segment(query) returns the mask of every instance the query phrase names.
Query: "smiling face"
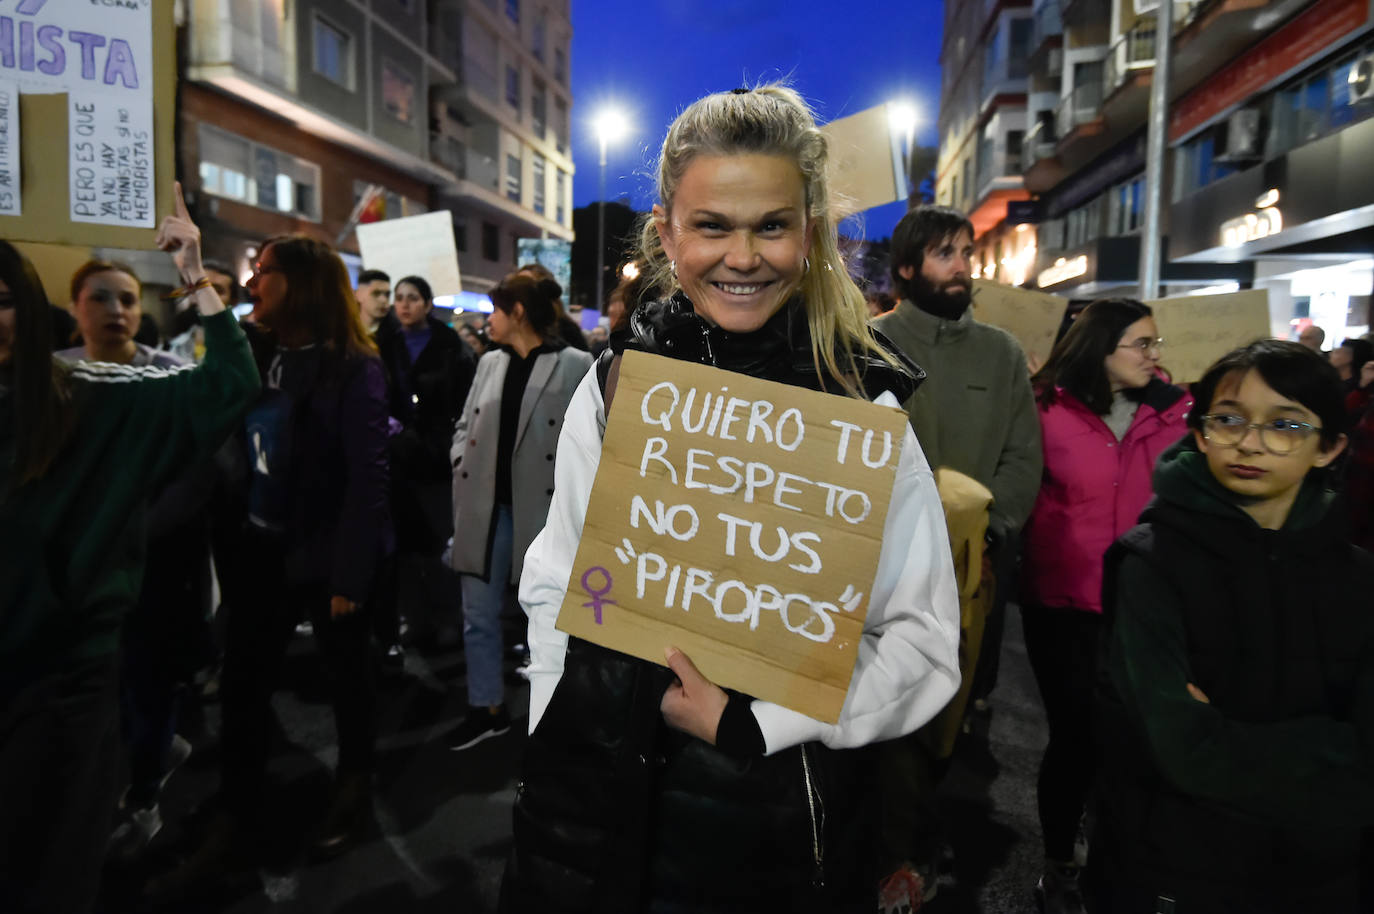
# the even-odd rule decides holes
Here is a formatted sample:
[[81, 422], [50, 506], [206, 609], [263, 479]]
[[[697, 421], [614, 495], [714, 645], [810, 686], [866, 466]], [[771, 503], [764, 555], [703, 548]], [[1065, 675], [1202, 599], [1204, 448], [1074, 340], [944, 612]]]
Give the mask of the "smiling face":
[[121, 270], [105, 270], [86, 277], [73, 306], [73, 312], [83, 339], [89, 351], [108, 356], [115, 350], [131, 348], [141, 320], [140, 290], [138, 280]]
[[[1263, 526], [1275, 529], [1282, 525], [1307, 473], [1313, 468], [1326, 466], [1344, 449], [1344, 435], [1330, 448], [1323, 449], [1320, 434], [1312, 432], [1288, 455], [1274, 455], [1262, 445], [1258, 429], [1249, 429], [1243, 438], [1229, 446], [1208, 440], [1200, 431], [1193, 432], [1199, 450], [1205, 455], [1211, 474], [1229, 491], [1248, 498], [1242, 507]], [[1267, 423], [1280, 418], [1321, 428], [1321, 420], [1302, 405], [1281, 395], [1267, 384], [1257, 370], [1250, 370], [1241, 375], [1237, 373], [1223, 379], [1217, 387], [1207, 415], [1225, 414], [1239, 417], [1248, 423]]]
[[410, 283], [402, 282], [396, 286], [395, 301], [395, 313], [397, 319], [405, 329], [416, 329], [423, 326], [432, 304], [426, 300], [418, 289]]
[[[1160, 350], [1153, 345], [1158, 337], [1157, 326], [1151, 317], [1145, 317], [1133, 323], [1124, 330], [1113, 352], [1106, 357], [1104, 367], [1113, 393], [1123, 389], [1137, 389], [1146, 386], [1155, 375], [1155, 370], [1160, 358]], [[1141, 349], [1142, 342], [1150, 342], [1151, 348]]]
[[784, 157], [754, 154], [696, 157], [684, 170], [669, 211], [654, 206], [655, 223], [667, 255], [675, 263], [678, 281], [700, 316], [726, 330], [739, 333], [756, 330], [783, 306], [799, 285], [810, 244], [804, 180], [796, 164]]

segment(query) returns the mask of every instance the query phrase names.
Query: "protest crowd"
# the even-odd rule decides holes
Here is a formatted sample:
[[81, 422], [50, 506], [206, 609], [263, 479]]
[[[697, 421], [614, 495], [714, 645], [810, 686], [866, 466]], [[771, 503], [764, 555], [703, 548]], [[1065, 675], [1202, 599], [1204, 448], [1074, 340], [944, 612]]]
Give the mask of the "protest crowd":
[[[1374, 911], [1374, 492], [1374, 345], [1348, 339], [1330, 360], [1299, 341], [1249, 340], [1177, 384], [1152, 307], [1130, 298], [1099, 299], [1071, 312], [1043, 364], [1031, 365], [1015, 336], [974, 316], [971, 222], [950, 207], [918, 206], [898, 223], [891, 245], [891, 296], [856, 286], [842, 256], [827, 183], [827, 144], [801, 96], [775, 83], [699, 98], [669, 126], [656, 169], [658, 203], [641, 227], [634, 276], [609, 293], [602, 329], [584, 335], [547, 268], [523, 264], [492, 289], [486, 319], [442, 320], [427, 276], [348, 271], [330, 245], [304, 235], [266, 239], [242, 288], [228, 265], [202, 261], [200, 233], [180, 196], [157, 236], [184, 282], [163, 343], [142, 318], [139, 275], [121, 262], [91, 261], [70, 277], [69, 315], [18, 248], [0, 242], [0, 912], [100, 911], [101, 878], [140, 859], [178, 810], [163, 802], [166, 782], [198, 747], [177, 726], [189, 704], [219, 702], [218, 787], [171, 866], [147, 874], [138, 891], [147, 910], [201, 910], [280, 825], [270, 783], [275, 694], [292, 640], [310, 633], [337, 734], [332, 786], [309, 841], [319, 859], [348, 853], [374, 826], [379, 677], [404, 675], [407, 652], [461, 640], [466, 718], [439, 738], [458, 754], [527, 725], [500, 904], [502, 912], [937, 912], [951, 852], [935, 796], [973, 719], [989, 713], [1005, 627], [1018, 617], [1049, 729], [1036, 787], [1044, 872], [1025, 892], [1045, 914]], [[502, 663], [517, 651], [530, 707], [508, 701]], [[521, 638], [511, 639], [508, 607], [518, 600]], [[612, 631], [646, 595], [649, 612]], [[719, 531], [724, 547], [709, 551], [699, 532]]]

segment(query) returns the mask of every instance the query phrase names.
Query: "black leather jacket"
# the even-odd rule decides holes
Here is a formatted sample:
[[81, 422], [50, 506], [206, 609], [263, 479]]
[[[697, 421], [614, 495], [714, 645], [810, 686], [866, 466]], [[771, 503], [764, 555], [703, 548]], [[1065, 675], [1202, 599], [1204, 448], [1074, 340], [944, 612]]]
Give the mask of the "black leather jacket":
[[[502, 912], [639, 912], [658, 899], [695, 912], [755, 911], [844, 912], [872, 909], [878, 874], [867, 870], [872, 855], [865, 851], [875, 832], [868, 786], [872, 781], [867, 749], [835, 751], [813, 742], [770, 755], [734, 756], [665, 726], [659, 707], [673, 674], [659, 666], [574, 638], [570, 639], [561, 680], [526, 749], [515, 807], [515, 845], [502, 891]], [[812, 358], [808, 326], [801, 302], [790, 302], [761, 329], [749, 334], [728, 334], [698, 317], [684, 296], [643, 306], [611, 344], [614, 354], [631, 348], [689, 360], [812, 389], [823, 389]], [[886, 389], [905, 400], [924, 373], [907, 361], [898, 369], [878, 357], [866, 356], [856, 360], [864, 388], [872, 396]], [[604, 385], [613, 355], [608, 351], [599, 366]], [[840, 388], [832, 378], [824, 387]]]

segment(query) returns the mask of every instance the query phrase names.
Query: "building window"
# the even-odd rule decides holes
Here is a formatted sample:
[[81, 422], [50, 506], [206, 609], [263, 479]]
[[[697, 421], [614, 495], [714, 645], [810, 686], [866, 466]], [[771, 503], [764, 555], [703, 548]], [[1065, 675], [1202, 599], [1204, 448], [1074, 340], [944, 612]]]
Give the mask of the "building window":
[[568, 107], [562, 99], [555, 99], [555, 118], [554, 129], [556, 150], [561, 153], [566, 153], [568, 148], [568, 136], [569, 130]]
[[352, 38], [350, 34], [316, 15], [313, 21], [313, 70], [329, 80], [349, 90], [353, 90]]
[[536, 137], [541, 139], [545, 138], [546, 128], [546, 102], [547, 98], [545, 85], [541, 81], [535, 80], [531, 98], [531, 125]]
[[505, 185], [507, 198], [517, 203], [521, 202], [521, 158], [515, 155], [507, 155], [506, 181]]
[[1127, 235], [1138, 230], [1143, 220], [1144, 198], [1144, 180], [1142, 176], [1115, 186], [1109, 191], [1108, 226], [1107, 235], [1112, 236]]
[[564, 50], [560, 47], [554, 49], [553, 60], [553, 74], [555, 79], [561, 84], [566, 83], [566, 56]]
[[499, 230], [497, 226], [488, 222], [482, 222], [482, 255], [485, 260], [496, 262], [500, 260], [500, 241]]
[[199, 174], [203, 192], [312, 221], [319, 222], [320, 170], [318, 165], [202, 123], [199, 127]]
[[556, 173], [556, 198], [555, 202], [556, 220], [559, 224], [565, 224], [566, 209], [565, 207], [566, 185], [567, 175], [562, 169], [558, 169]]
[[467, 230], [467, 224], [465, 220], [459, 217], [454, 217], [453, 222], [453, 229], [455, 245], [455, 249], [460, 253], [467, 252], [468, 248], [467, 241], [468, 237]]
[[1022, 174], [1022, 150], [1024, 138], [1024, 131], [1012, 130], [1006, 134], [1006, 156], [1003, 169], [1003, 174], [1008, 176]]
[[506, 99], [510, 105], [519, 111], [521, 99], [520, 98], [520, 76], [518, 68], [511, 65], [507, 65], [506, 70]]
[[1010, 78], [1022, 78], [1028, 74], [1028, 59], [1030, 55], [1033, 30], [1033, 18], [1028, 17], [1010, 20], [1008, 63]]
[[414, 115], [415, 81], [406, 71], [393, 62], [384, 58], [382, 68], [382, 99], [384, 110], [391, 116], [402, 123], [412, 124]]
[[531, 47], [534, 57], [542, 63], [545, 58], [546, 30], [545, 19], [541, 12], [533, 24], [531, 34]]
[[505, 0], [505, 12], [510, 21], [518, 25], [520, 21], [520, 11], [519, 0]]
[[546, 208], [546, 161], [543, 155], [535, 152], [532, 157], [532, 207], [537, 214], [544, 215]]

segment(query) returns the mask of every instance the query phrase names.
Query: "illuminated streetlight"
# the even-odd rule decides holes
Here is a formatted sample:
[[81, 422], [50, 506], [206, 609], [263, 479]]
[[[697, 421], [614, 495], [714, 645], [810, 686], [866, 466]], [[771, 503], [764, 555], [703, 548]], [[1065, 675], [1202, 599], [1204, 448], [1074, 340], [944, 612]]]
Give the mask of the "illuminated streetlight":
[[621, 112], [612, 108], [605, 108], [595, 117], [593, 123], [599, 141], [600, 187], [598, 207], [598, 233], [596, 287], [596, 307], [599, 312], [604, 306], [604, 278], [605, 230], [604, 221], [606, 189], [607, 144], [618, 140], [628, 132], [628, 124]]
[[897, 99], [887, 102], [890, 141], [892, 149], [894, 165], [899, 165], [901, 176], [897, 187], [899, 199], [906, 199], [909, 194], [908, 180], [910, 175], [915, 130], [919, 119], [918, 111], [914, 103], [904, 99]]

